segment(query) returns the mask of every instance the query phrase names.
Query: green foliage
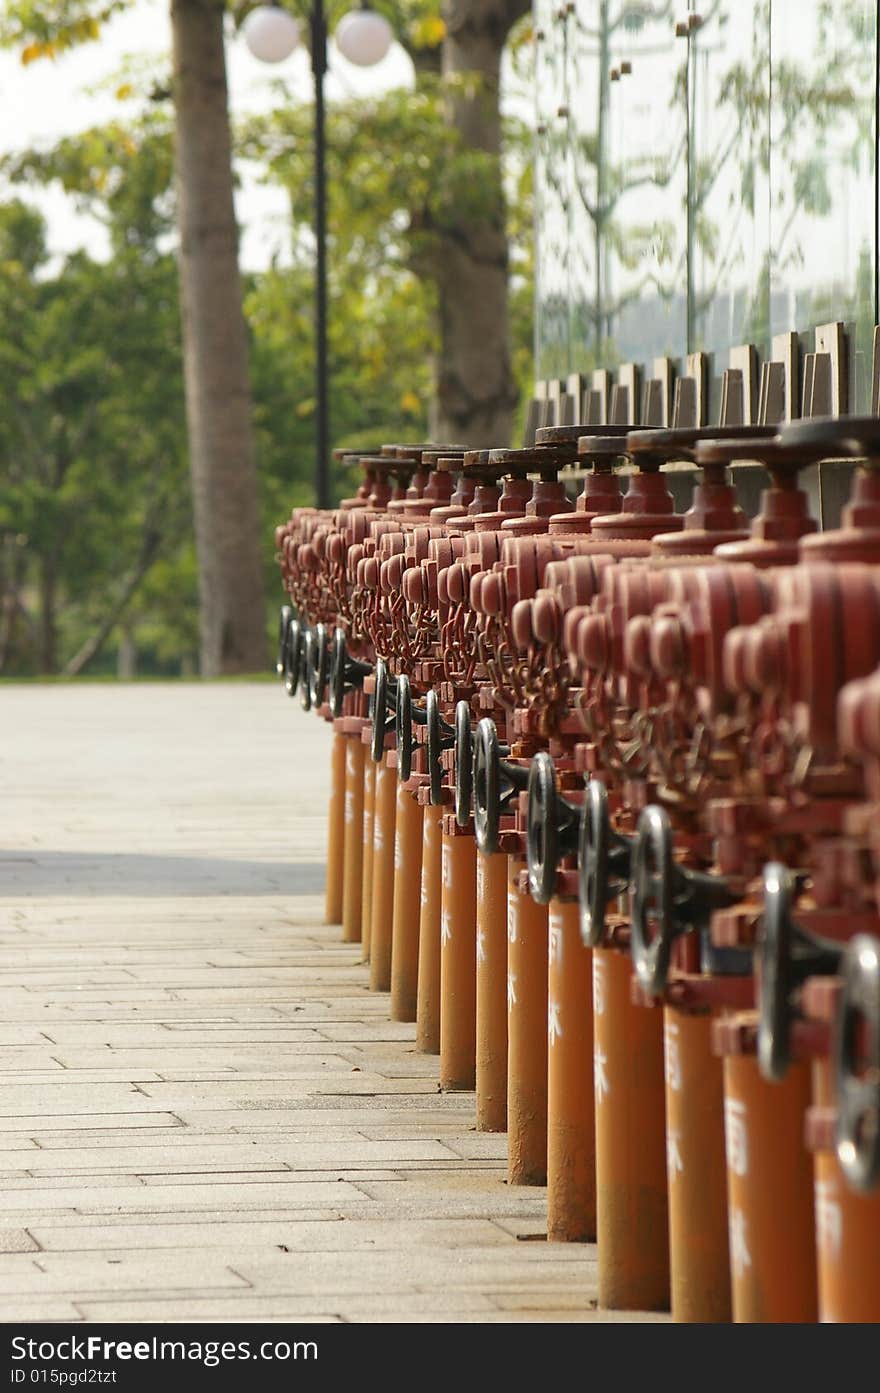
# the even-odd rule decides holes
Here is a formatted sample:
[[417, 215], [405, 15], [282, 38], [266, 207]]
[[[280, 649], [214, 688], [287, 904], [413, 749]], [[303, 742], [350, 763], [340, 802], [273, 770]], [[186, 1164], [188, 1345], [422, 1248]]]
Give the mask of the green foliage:
[[[395, 112], [406, 109], [398, 92], [378, 104], [355, 102], [333, 105], [328, 116], [329, 355], [331, 378], [331, 427], [334, 447], [425, 434], [430, 399], [433, 295], [430, 283], [418, 277], [412, 264], [426, 244], [426, 234], [406, 235], [406, 189], [428, 190], [430, 174], [399, 130], [395, 135]], [[274, 116], [248, 122], [240, 134], [240, 153], [264, 167], [267, 179], [283, 184], [290, 192], [292, 266], [251, 277], [245, 310], [252, 330], [252, 361], [259, 454], [274, 523], [293, 505], [308, 500], [313, 471], [314, 413], [312, 182], [310, 108], [284, 104]], [[432, 136], [432, 125], [417, 101], [412, 116], [424, 148]], [[350, 493], [350, 481], [337, 479], [338, 489]], [[398, 146], [402, 156], [388, 159], [388, 150]]]
[[26, 64], [42, 58], [53, 58], [58, 54], [81, 43], [98, 40], [103, 23], [130, 6], [133, 0], [8, 0], [0, 13], [0, 41], [3, 45], [19, 47], [22, 62]]
[[43, 219], [38, 212], [19, 200], [15, 200], [0, 209], [0, 267], [7, 278], [31, 277], [47, 258], [46, 229]]
[[[440, 232], [464, 206], [482, 216], [502, 216], [496, 177], [488, 154], [462, 148], [459, 137], [443, 122], [441, 81], [426, 73], [415, 90], [333, 104], [328, 113], [327, 147], [330, 349], [333, 384], [331, 419], [335, 445], [353, 445], [426, 433], [433, 387], [432, 355], [436, 339], [436, 295], [434, 279]], [[300, 479], [311, 445], [313, 364], [309, 353], [292, 356], [309, 338], [313, 244], [311, 234], [313, 165], [310, 109], [287, 99], [272, 114], [245, 121], [238, 134], [238, 154], [265, 170], [265, 178], [286, 188], [290, 197], [292, 270], [256, 278], [246, 305], [253, 331], [254, 380], [261, 402], [281, 400], [294, 381], [302, 384], [295, 415], [278, 430], [267, 407], [257, 413], [262, 457], [277, 457], [278, 441], [289, 441], [287, 466], [279, 459], [268, 474], [291, 482], [291, 467]], [[532, 380], [531, 166], [527, 156], [528, 136], [522, 127], [512, 121], [505, 130], [510, 172], [508, 195], [514, 364], [525, 396]], [[283, 383], [278, 382], [279, 358], [283, 359]]]
[[[88, 673], [110, 669], [122, 629], [135, 632], [141, 672], [191, 672], [198, 646], [197, 573], [189, 500], [174, 227], [172, 112], [152, 92], [147, 115], [68, 136], [49, 149], [27, 150], [0, 161], [0, 174], [23, 190], [54, 185], [107, 228], [112, 254], [105, 264], [81, 254], [50, 264], [42, 218], [23, 198], [0, 203], [0, 316], [13, 328], [0, 347], [0, 676], [60, 671], [111, 620], [109, 639]], [[437, 335], [435, 273], [439, 232], [464, 212], [507, 222], [510, 236], [512, 353], [515, 373], [526, 397], [532, 381], [532, 182], [528, 134], [514, 122], [507, 127], [506, 215], [493, 160], [482, 152], [465, 149], [444, 120], [444, 87], [431, 65], [443, 36], [437, 0], [377, 3], [415, 58], [417, 90], [331, 104], [328, 114], [330, 416], [333, 446], [354, 447], [429, 434]], [[290, 193], [290, 262], [247, 277], [245, 289], [268, 589], [273, 615], [280, 591], [271, 540], [275, 524], [313, 497], [315, 408], [314, 373], [313, 110], [281, 89], [276, 113], [245, 122], [236, 134], [236, 153]], [[17, 46], [32, 61], [94, 36], [85, 21], [100, 25], [126, 4], [55, 0], [48, 5], [9, 0], [0, 19], [0, 41]], [[337, 468], [336, 496], [351, 494], [358, 483]], [[117, 609], [128, 579], [138, 580], [123, 609]], [[229, 6], [237, 24], [252, 5]]]
[[155, 545], [169, 564], [187, 541], [190, 528], [185, 452], [176, 266], [173, 257], [160, 251], [155, 241], [168, 224], [162, 210], [168, 187], [168, 132], [150, 124], [122, 135], [117, 128], [64, 141], [52, 152], [7, 163], [4, 172], [18, 181], [47, 183], [57, 179], [102, 213], [115, 255], [104, 264], [77, 252], [56, 269], [47, 264], [45, 230], [40, 215], [18, 198], [0, 207], [0, 239], [5, 273], [0, 277], [0, 314], [8, 329], [0, 341], [0, 584], [6, 598], [4, 631], [0, 632], [0, 671], [52, 671], [66, 663], [105, 617], [126, 578]]
[[54, 183], [71, 196], [78, 209], [92, 215], [107, 228], [113, 250], [121, 254], [136, 248], [148, 261], [160, 255], [158, 242], [173, 231], [174, 209], [171, 194], [172, 164], [171, 130], [163, 115], [154, 115], [132, 124], [118, 121], [62, 139], [48, 150], [31, 149], [2, 161], [3, 172], [14, 182], [41, 185]]

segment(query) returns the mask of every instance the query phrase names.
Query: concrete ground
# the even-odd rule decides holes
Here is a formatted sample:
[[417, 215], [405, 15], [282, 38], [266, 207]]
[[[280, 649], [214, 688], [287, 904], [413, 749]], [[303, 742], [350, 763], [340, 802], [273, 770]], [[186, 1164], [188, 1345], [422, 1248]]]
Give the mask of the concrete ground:
[[545, 1191], [507, 1187], [504, 1137], [475, 1133], [472, 1094], [440, 1095], [436, 1059], [414, 1051], [414, 1026], [389, 1023], [386, 995], [371, 993], [359, 950], [321, 923], [330, 730], [269, 683], [0, 686], [0, 1321], [589, 1321], [669, 1319], [596, 1310], [594, 1247], [545, 1243]]

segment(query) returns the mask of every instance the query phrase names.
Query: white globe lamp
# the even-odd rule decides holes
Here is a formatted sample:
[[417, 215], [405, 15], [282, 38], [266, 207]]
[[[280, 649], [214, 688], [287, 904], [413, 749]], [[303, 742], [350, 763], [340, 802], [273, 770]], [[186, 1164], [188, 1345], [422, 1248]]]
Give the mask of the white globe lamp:
[[300, 40], [300, 26], [297, 20], [277, 4], [260, 5], [251, 11], [245, 19], [242, 30], [248, 49], [255, 58], [266, 63], [278, 63], [284, 61], [293, 52]]
[[393, 38], [391, 27], [383, 16], [368, 8], [349, 11], [338, 23], [334, 36], [337, 48], [348, 61], [359, 66], [372, 66], [381, 62], [389, 51]]

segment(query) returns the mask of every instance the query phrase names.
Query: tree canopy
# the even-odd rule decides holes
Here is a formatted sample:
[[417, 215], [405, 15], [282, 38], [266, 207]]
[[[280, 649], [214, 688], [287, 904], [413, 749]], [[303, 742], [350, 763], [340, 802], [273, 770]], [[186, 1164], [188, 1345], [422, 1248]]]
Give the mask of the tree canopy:
[[[134, 635], [143, 672], [194, 671], [198, 636], [196, 570], [188, 484], [177, 283], [171, 111], [167, 96], [150, 85], [122, 106], [142, 114], [69, 136], [48, 148], [20, 150], [0, 163], [0, 172], [15, 193], [0, 205], [0, 314], [14, 330], [1, 345], [4, 384], [0, 415], [0, 675], [111, 669], [124, 637]], [[466, 150], [443, 120], [441, 83], [428, 71], [414, 91], [332, 103], [328, 115], [330, 370], [333, 445], [422, 436], [429, 432], [433, 385], [430, 356], [436, 337], [436, 288], [430, 269], [448, 200], [480, 199], [480, 154]], [[271, 115], [245, 120], [235, 132], [236, 156], [290, 193], [289, 258], [245, 278], [245, 310], [249, 339], [268, 593], [278, 593], [271, 528], [294, 505], [310, 501], [313, 475], [314, 395], [311, 107], [283, 99]], [[510, 227], [514, 276], [514, 359], [523, 387], [531, 378], [530, 166], [526, 155], [527, 133], [510, 122]], [[80, 252], [58, 263], [48, 257], [45, 225], [29, 199], [32, 189], [58, 186], [107, 228], [111, 252], [105, 263]], [[352, 480], [336, 478], [335, 493], [350, 492]], [[75, 6], [35, 9], [69, 16]], [[47, 42], [62, 31], [46, 23]]]

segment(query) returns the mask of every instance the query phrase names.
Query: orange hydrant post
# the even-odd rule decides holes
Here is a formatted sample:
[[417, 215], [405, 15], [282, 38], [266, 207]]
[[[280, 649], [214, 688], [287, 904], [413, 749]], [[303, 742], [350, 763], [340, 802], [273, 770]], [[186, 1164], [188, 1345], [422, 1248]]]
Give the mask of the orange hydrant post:
[[362, 913], [363, 817], [365, 747], [358, 737], [350, 736], [346, 739], [345, 768], [345, 819], [343, 887], [343, 941], [348, 942], [359, 942], [361, 938]]
[[[880, 1188], [864, 1193], [852, 1189], [844, 1178], [835, 1151], [822, 1149], [814, 1153], [816, 1227], [819, 1301], [819, 1321], [831, 1323], [878, 1323], [880, 1319]], [[813, 1062], [813, 1102], [825, 1109], [833, 1104], [830, 1060], [824, 1058]]]
[[376, 766], [368, 754], [365, 758], [362, 866], [362, 962], [369, 963], [370, 951], [372, 908], [373, 849]]
[[441, 890], [441, 830], [442, 808], [428, 805], [424, 809], [423, 840], [420, 897], [416, 1046], [424, 1053], [440, 1054], [440, 952]]
[[548, 1134], [547, 1193], [548, 1241], [594, 1241], [596, 1233], [595, 1128], [593, 1072], [592, 968], [591, 953], [582, 943], [577, 902], [552, 899], [549, 908], [548, 967]]
[[343, 878], [345, 823], [345, 778], [347, 737], [336, 728], [333, 735], [331, 757], [331, 789], [328, 810], [328, 842], [325, 905], [325, 923], [338, 924], [342, 922], [343, 900]]
[[507, 856], [501, 852], [487, 855], [477, 853], [477, 943], [476, 960], [477, 982], [476, 1009], [476, 1110], [477, 1130], [505, 1132], [507, 1124]]
[[633, 1005], [631, 993], [632, 964], [628, 954], [599, 947], [593, 951], [594, 1059], [597, 1206], [598, 1298], [600, 1307], [630, 1310], [664, 1310], [669, 1308], [669, 1257], [662, 1012]]
[[443, 1090], [467, 1090], [475, 1087], [476, 911], [476, 852], [474, 836], [456, 835], [444, 831], [442, 835], [441, 888], [441, 926], [440, 1085]]
[[667, 1004], [664, 1008], [665, 1097], [669, 1214], [671, 1309], [675, 1322], [728, 1322], [731, 1318], [731, 1303], [724, 1131], [723, 1074], [721, 1060], [711, 1052], [711, 1015], [688, 1012]]
[[730, 1257], [733, 1319], [739, 1323], [816, 1322], [818, 1312], [812, 1164], [805, 1142], [805, 1114], [810, 1098], [810, 1070], [807, 1062], [794, 1063], [781, 1083], [768, 1082], [761, 1076], [756, 1058], [744, 1055], [726, 1055], [723, 1062]]
[[815, 1198], [820, 1321], [826, 1323], [877, 1323], [880, 1319], [880, 1278], [878, 1274], [878, 1254], [880, 1250], [880, 1189], [864, 1195], [850, 1189], [842, 1174], [834, 1152], [820, 1151], [815, 1154]]
[[518, 889], [517, 878], [526, 865], [523, 859], [508, 857], [508, 960], [507, 983], [508, 1019], [508, 1184], [543, 1185], [547, 1183], [547, 1029], [548, 907], [536, 904], [527, 893]]
[[393, 909], [395, 823], [397, 778], [395, 769], [388, 766], [386, 757], [376, 767], [376, 778], [374, 802], [373, 884], [372, 889], [370, 959], [370, 989], [376, 991], [389, 991], [391, 983], [391, 964]]
[[399, 1021], [415, 1021], [417, 1016], [421, 871], [423, 826], [422, 808], [402, 785], [397, 784], [395, 836], [390, 1018]]

